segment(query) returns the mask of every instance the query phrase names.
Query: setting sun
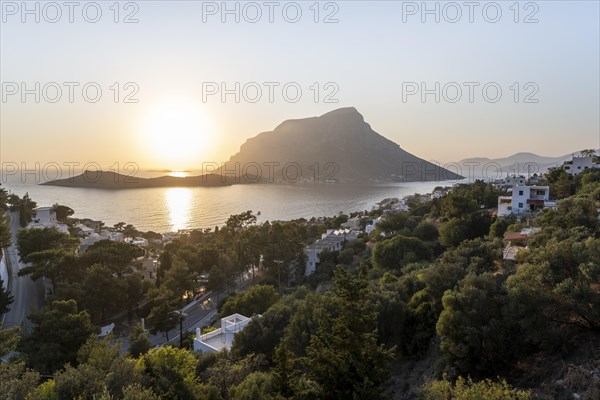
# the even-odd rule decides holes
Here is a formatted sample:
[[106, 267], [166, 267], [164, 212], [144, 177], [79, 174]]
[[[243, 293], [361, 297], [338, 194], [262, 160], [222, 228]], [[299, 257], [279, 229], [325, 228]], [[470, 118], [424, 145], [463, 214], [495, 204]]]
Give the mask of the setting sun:
[[139, 133], [144, 149], [153, 160], [161, 166], [175, 169], [180, 168], [185, 168], [199, 164], [204, 161], [214, 147], [215, 140], [214, 132], [200, 105], [192, 101], [180, 101], [161, 102], [150, 109], [143, 119]]

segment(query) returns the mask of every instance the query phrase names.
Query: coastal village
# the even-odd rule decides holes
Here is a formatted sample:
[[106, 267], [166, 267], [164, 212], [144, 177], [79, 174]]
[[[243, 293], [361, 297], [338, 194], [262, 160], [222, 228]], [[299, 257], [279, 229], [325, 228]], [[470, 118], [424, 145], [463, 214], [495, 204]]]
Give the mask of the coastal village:
[[[299, 258], [291, 258], [286, 261], [270, 260], [277, 268], [275, 277], [266, 277], [262, 264], [266, 254], [260, 254], [260, 261], [249, 265], [230, 285], [218, 287], [214, 284], [214, 268], [201, 274], [193, 283], [195, 287], [180, 306], [170, 312], [177, 316], [172, 325], [163, 329], [163, 336], [154, 328], [149, 329], [144, 318], [140, 320], [142, 332], [149, 336], [153, 347], [167, 346], [178, 339], [183, 343], [184, 334], [191, 343], [190, 348], [199, 353], [214, 354], [232, 350], [236, 337], [255, 321], [263, 317], [261, 313], [246, 313], [233, 307], [223, 314], [219, 311], [223, 304], [219, 297], [234, 297], [246, 292], [266, 278], [278, 283], [279, 293], [297, 287], [299, 282], [316, 286], [317, 290], [323, 290], [330, 283], [323, 283], [322, 259], [331, 264], [331, 255], [351, 254], [344, 264], [351, 269], [357, 269], [356, 255], [350, 249], [363, 247], [369, 254], [374, 254], [384, 241], [393, 240], [398, 234], [397, 228], [389, 228], [419, 207], [445, 198], [453, 193], [457, 186], [438, 186], [431, 193], [384, 199], [368, 210], [328, 218], [324, 217], [297, 221], [305, 228], [312, 226], [326, 227], [314, 241], [302, 245]], [[77, 254], [84, 255], [101, 244], [109, 242], [129, 245], [139, 250], [130, 263], [133, 271], [141, 276], [147, 288], [154, 286], [159, 281], [162, 256], [168, 246], [194, 235], [202, 235], [211, 230], [189, 230], [160, 234], [153, 232], [140, 232], [130, 225], [120, 223], [108, 228], [102, 221], [70, 218], [72, 211], [68, 207], [55, 205], [51, 207], [36, 207], [26, 230], [51, 228], [78, 241]], [[482, 210], [498, 221], [504, 221], [514, 227], [502, 233], [502, 261], [504, 269], [513, 269], [520, 253], [541, 230], [535, 223], [535, 217], [546, 209], [557, 210], [560, 204], [552, 192], [545, 174], [535, 174], [531, 176], [512, 175], [482, 184], [493, 189], [497, 197], [497, 207], [488, 206]], [[595, 163], [592, 156], [575, 156], [557, 169], [571, 176], [577, 176], [587, 170], [600, 169], [600, 163]], [[111, 322], [99, 327], [98, 337], [123, 337], [130, 332], [126, 324], [119, 327], [120, 320], [116, 318]], [[423, 220], [419, 217], [412, 222], [406, 220], [406, 226], [412, 225], [412, 229], [424, 224], [437, 233], [447, 221], [442, 218]], [[6, 257], [2, 257], [0, 268], [4, 282], [10, 283], [11, 275]], [[46, 299], [53, 296], [55, 290], [52, 280], [42, 276]], [[409, 260], [420, 251], [418, 247], [403, 254]], [[234, 233], [242, 226], [228, 222], [228, 228]], [[252, 212], [235, 217], [252, 221]], [[600, 221], [600, 207], [595, 212]], [[282, 267], [287, 270], [282, 279]], [[177, 333], [177, 320], [180, 325]]]

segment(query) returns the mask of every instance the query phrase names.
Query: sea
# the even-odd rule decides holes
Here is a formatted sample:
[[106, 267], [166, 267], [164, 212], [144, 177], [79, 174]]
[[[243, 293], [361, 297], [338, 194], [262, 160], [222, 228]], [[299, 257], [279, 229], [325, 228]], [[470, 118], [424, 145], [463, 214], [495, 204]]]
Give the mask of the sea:
[[45, 186], [22, 179], [18, 175], [5, 177], [2, 187], [22, 197], [26, 193], [40, 206], [51, 206], [57, 203], [71, 207], [76, 213], [72, 217], [100, 220], [109, 226], [122, 222], [135, 226], [138, 230], [164, 233], [187, 229], [210, 228], [223, 225], [230, 215], [237, 214], [250, 210], [258, 215], [258, 222], [329, 216], [357, 211], [369, 210], [383, 199], [395, 197], [399, 198], [417, 193], [423, 194], [432, 192], [436, 186], [451, 186], [457, 181], [396, 183], [384, 183], [363, 185], [341, 184], [243, 184], [221, 187], [208, 187], [186, 188], [182, 187], [130, 189], [115, 190]]

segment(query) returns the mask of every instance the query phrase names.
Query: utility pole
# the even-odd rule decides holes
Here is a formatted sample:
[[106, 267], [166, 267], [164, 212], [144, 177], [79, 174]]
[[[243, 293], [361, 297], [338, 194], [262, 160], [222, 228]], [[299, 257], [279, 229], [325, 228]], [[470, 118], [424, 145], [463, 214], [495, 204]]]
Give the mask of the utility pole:
[[180, 336], [180, 348], [183, 348], [183, 318], [189, 316], [181, 310], [177, 310], [173, 312], [179, 315]]

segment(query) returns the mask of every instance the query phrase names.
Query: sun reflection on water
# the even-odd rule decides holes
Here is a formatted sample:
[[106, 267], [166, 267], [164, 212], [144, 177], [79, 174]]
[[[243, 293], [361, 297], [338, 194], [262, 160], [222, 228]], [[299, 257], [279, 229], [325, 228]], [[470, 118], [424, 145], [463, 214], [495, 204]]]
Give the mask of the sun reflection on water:
[[165, 191], [166, 202], [169, 212], [169, 221], [172, 231], [176, 231], [188, 228], [191, 210], [192, 191], [187, 188], [170, 188]]

